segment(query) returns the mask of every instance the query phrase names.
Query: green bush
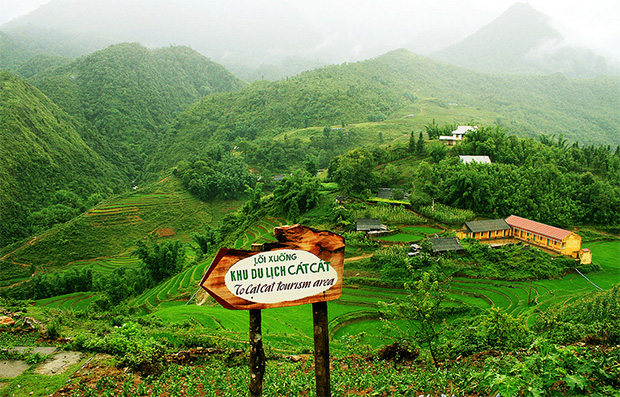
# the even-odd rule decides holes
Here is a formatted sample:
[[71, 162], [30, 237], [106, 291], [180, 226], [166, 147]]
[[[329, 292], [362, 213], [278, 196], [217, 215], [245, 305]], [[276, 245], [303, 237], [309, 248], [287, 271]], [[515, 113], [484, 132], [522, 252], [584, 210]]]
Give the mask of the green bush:
[[533, 326], [535, 330], [542, 332], [551, 340], [556, 343], [572, 343], [578, 341], [583, 341], [597, 344], [610, 345], [620, 344], [620, 284], [616, 284], [612, 289], [599, 292], [566, 305], [552, 308], [541, 314]]
[[461, 319], [453, 323], [447, 333], [449, 335], [446, 349], [452, 357], [456, 357], [460, 355], [469, 355], [491, 349], [509, 351], [527, 347], [531, 344], [533, 336], [526, 326], [523, 317], [514, 317], [501, 309], [493, 306], [487, 313], [471, 318]]
[[158, 341], [147, 334], [144, 328], [134, 322], [129, 322], [117, 328], [112, 332], [102, 337], [95, 336], [90, 333], [84, 332], [77, 334], [72, 342], [72, 349], [111, 354], [116, 358], [120, 366], [127, 367], [133, 370], [145, 374], [160, 372], [163, 367], [164, 351], [164, 346]]

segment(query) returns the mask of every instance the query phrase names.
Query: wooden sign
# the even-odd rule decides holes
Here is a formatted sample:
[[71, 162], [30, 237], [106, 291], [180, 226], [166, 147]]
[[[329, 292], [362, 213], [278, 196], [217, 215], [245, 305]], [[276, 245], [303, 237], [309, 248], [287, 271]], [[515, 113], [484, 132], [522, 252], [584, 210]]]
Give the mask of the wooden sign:
[[222, 248], [216, 256], [200, 285], [223, 306], [229, 309], [264, 309], [330, 301], [341, 297], [344, 256], [344, 238], [332, 232], [317, 230], [301, 225], [279, 227], [274, 229], [278, 242], [265, 244], [261, 252]]

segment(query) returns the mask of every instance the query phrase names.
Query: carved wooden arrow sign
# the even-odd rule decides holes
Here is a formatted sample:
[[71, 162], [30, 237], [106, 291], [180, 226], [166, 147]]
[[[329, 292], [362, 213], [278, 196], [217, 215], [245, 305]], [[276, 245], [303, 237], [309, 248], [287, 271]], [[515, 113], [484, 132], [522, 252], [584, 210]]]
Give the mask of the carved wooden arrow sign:
[[217, 254], [200, 285], [223, 306], [229, 309], [263, 309], [281, 307], [328, 301], [337, 299], [341, 296], [345, 244], [342, 236], [329, 231], [322, 231], [299, 225], [275, 227], [276, 243], [265, 244], [261, 252], [223, 248]]

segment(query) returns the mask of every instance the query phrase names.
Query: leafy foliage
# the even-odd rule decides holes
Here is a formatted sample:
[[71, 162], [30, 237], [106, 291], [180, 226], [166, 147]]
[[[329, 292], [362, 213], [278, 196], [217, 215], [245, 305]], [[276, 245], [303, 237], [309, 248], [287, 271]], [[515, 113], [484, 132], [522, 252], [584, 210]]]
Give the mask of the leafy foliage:
[[147, 271], [155, 282], [158, 283], [176, 274], [182, 270], [185, 258], [184, 244], [178, 241], [155, 243], [147, 243], [141, 240], [137, 245], [136, 253], [144, 264]]
[[[2, 230], [0, 234], [0, 245], [5, 245], [28, 235], [30, 225], [36, 231], [67, 219], [82, 211], [83, 207], [78, 201], [86, 201], [89, 196], [97, 193], [104, 196], [117, 191], [122, 184], [120, 174], [88, 146], [82, 138], [83, 127], [37, 90], [25, 82], [5, 72], [0, 72], [0, 112], [2, 119], [0, 126], [0, 146], [4, 149], [0, 161], [1, 196], [0, 213], [2, 220]], [[64, 202], [54, 193], [62, 189], [67, 194], [76, 196], [69, 202]]]
[[296, 171], [294, 174], [281, 180], [277, 185], [273, 192], [273, 202], [272, 206], [273, 210], [276, 215], [284, 215], [293, 221], [299, 220], [300, 215], [304, 214], [316, 206], [319, 202], [319, 194], [320, 184], [317, 178]]
[[198, 160], [191, 164], [184, 162], [180, 163], [175, 172], [181, 179], [185, 187], [192, 193], [202, 200], [207, 201], [215, 198], [224, 199], [233, 199], [241, 197], [244, 193], [247, 186], [253, 187], [255, 183], [255, 179], [251, 176], [247, 167], [240, 158], [229, 155], [224, 155], [218, 162], [211, 159], [206, 161]]
[[547, 311], [538, 318], [534, 328], [545, 333], [554, 343], [571, 343], [582, 340], [592, 343], [600, 343], [606, 345], [616, 345], [620, 340], [620, 331], [618, 326], [620, 322], [620, 284], [617, 284], [609, 290], [601, 291], [566, 305], [557, 307]]
[[451, 156], [433, 166], [432, 171], [422, 174], [423, 190], [428, 194], [451, 206], [472, 210], [477, 213], [503, 217], [514, 214], [561, 226], [567, 226], [578, 222], [608, 224], [620, 224], [620, 215], [616, 209], [620, 204], [620, 158], [606, 146], [597, 147], [573, 145], [567, 148], [560, 137], [558, 144], [547, 139], [545, 144], [529, 139], [519, 139], [514, 136], [509, 136], [500, 128], [482, 128], [465, 136], [465, 143], [455, 147], [451, 154], [464, 154], [487, 155], [492, 158], [494, 164], [462, 164]]

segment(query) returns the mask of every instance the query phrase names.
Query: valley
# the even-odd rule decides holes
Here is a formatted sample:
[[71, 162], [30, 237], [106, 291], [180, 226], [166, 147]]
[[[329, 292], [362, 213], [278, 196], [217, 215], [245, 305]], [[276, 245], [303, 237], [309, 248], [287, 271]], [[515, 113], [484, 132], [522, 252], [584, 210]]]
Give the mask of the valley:
[[[28, 42], [26, 32], [0, 34], [0, 344], [0, 396], [223, 396], [248, 394], [249, 311], [225, 309], [199, 285], [222, 248], [244, 252], [276, 241], [275, 228], [296, 224], [333, 232], [345, 238], [342, 296], [328, 303], [332, 394], [361, 396], [618, 395], [620, 372], [620, 77], [611, 73], [577, 78], [554, 71], [543, 74], [501, 73], [503, 62], [490, 63], [478, 43], [490, 41], [483, 31], [459, 47], [480, 50], [480, 58], [470, 70], [400, 49], [360, 61], [323, 66], [278, 79], [246, 81], [187, 45], [151, 49], [140, 43], [117, 43], [75, 56], [53, 47], [52, 53], [40, 53], [46, 42]], [[313, 312], [309, 304], [262, 310], [262, 334], [266, 355], [264, 396], [314, 396]], [[508, 219], [513, 214], [572, 235], [581, 244], [573, 254], [561, 255], [562, 241], [551, 243], [548, 236], [482, 240], [462, 235], [467, 222]], [[441, 59], [460, 58], [463, 52], [456, 46], [434, 54]], [[517, 69], [534, 67], [512, 54]], [[320, 280], [329, 291], [335, 278]], [[486, 31], [502, 32], [500, 23]], [[530, 12], [524, 4], [511, 10]], [[56, 362], [53, 372], [41, 368]], [[589, 56], [579, 64], [588, 69]]]

